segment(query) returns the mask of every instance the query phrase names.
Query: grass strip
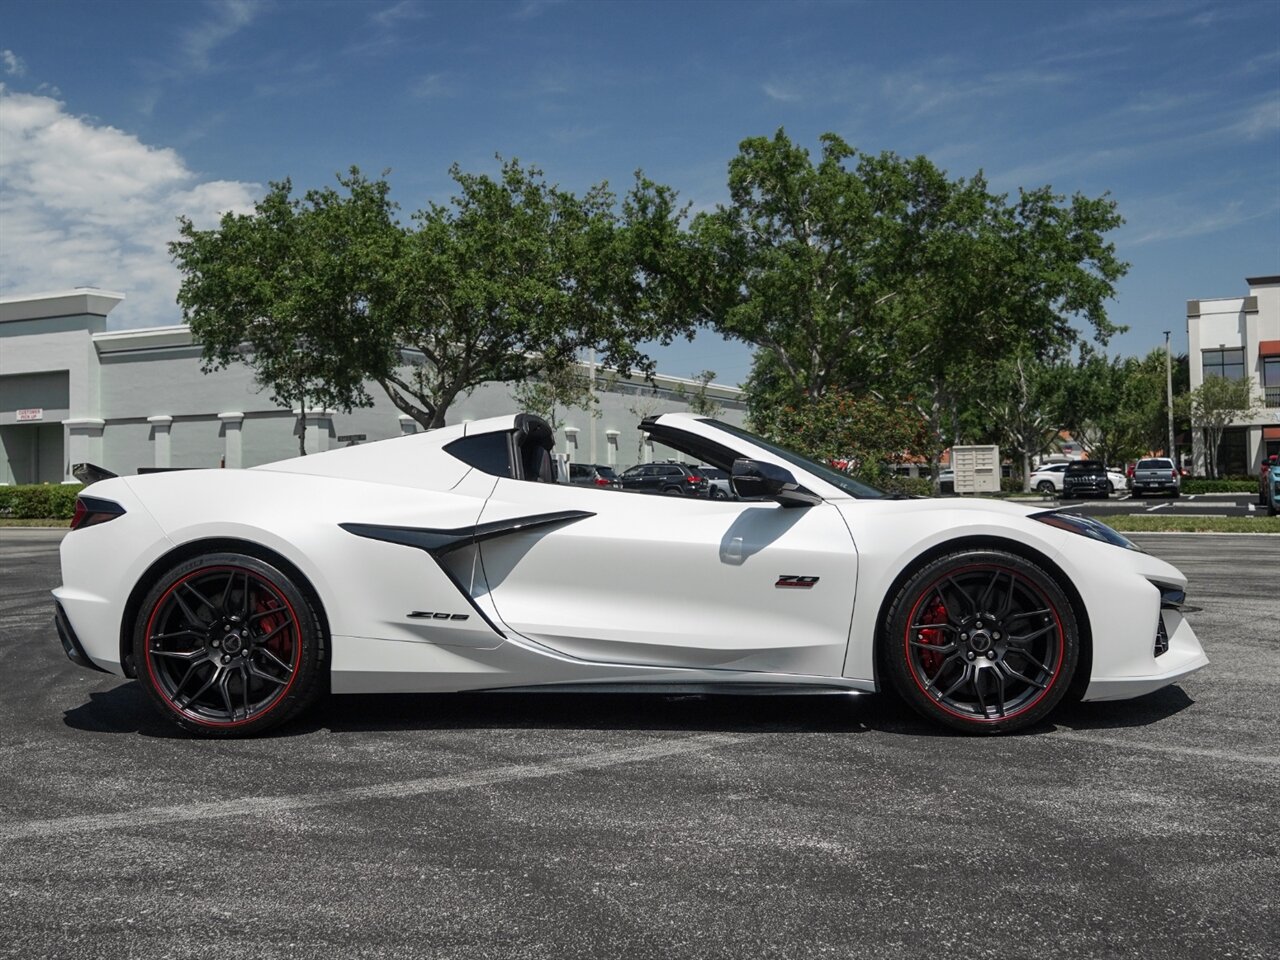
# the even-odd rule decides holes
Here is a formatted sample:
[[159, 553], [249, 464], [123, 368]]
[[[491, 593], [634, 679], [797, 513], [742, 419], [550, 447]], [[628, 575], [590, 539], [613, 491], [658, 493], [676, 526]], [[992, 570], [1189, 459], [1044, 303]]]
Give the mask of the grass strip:
[[1176, 532], [1199, 533], [1261, 533], [1280, 534], [1280, 516], [1274, 517], [1261, 516], [1251, 517], [1195, 517], [1135, 515], [1097, 516], [1095, 517], [1120, 532]]

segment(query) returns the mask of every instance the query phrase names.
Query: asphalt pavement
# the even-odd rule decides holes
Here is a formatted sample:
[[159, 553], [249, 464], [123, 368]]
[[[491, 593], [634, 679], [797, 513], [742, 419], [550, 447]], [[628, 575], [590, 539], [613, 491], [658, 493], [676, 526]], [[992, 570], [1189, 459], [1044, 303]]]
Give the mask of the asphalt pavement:
[[332, 698], [280, 732], [262, 739], [215, 743], [186, 738], [154, 714], [137, 684], [72, 666], [55, 640], [47, 591], [57, 583], [57, 532], [0, 528], [0, 956], [17, 958], [272, 957], [502, 958], [1029, 957], [1275, 958], [1280, 937], [1280, 588], [1280, 537], [1133, 535], [1189, 575], [1193, 622], [1213, 663], [1180, 685], [1132, 702], [1072, 705], [1029, 734], [993, 739], [967, 738], [929, 727], [888, 696], [682, 697], [623, 695], [465, 695]]

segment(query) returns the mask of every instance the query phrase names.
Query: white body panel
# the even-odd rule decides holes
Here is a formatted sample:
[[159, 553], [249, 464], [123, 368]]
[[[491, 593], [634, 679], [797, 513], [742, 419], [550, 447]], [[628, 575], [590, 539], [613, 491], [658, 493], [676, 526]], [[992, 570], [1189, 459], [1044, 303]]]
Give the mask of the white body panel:
[[[121, 637], [134, 629], [123, 621], [128, 595], [151, 568], [162, 569], [173, 550], [218, 539], [247, 542], [274, 552], [293, 565], [313, 588], [329, 628], [334, 692], [446, 691], [572, 684], [781, 684], [859, 690], [875, 689], [874, 639], [895, 582], [929, 551], [970, 537], [1015, 545], [1057, 568], [1079, 595], [1092, 638], [1091, 700], [1135, 696], [1175, 681], [1208, 662], [1191, 628], [1176, 610], [1161, 611], [1157, 583], [1184, 586], [1179, 572], [1163, 561], [1027, 519], [1031, 509], [996, 501], [858, 499], [753, 444], [690, 415], [666, 415], [660, 424], [729, 446], [739, 455], [787, 466], [822, 502], [810, 507], [644, 495], [591, 486], [544, 484], [483, 473], [442, 448], [460, 438], [511, 430], [517, 419], [506, 417], [243, 470], [190, 471], [105, 480], [88, 493], [121, 504], [125, 515], [69, 534], [62, 544], [63, 586], [54, 591], [86, 653], [101, 668], [123, 674]], [[499, 533], [441, 552], [351, 532], [343, 524], [439, 535], [497, 524]], [[1158, 658], [1153, 655], [1154, 626], [1163, 614], [1171, 649]], [[510, 521], [569, 513], [569, 518], [528, 529], [510, 529]], [[786, 577], [812, 578], [809, 588], [777, 586]]]

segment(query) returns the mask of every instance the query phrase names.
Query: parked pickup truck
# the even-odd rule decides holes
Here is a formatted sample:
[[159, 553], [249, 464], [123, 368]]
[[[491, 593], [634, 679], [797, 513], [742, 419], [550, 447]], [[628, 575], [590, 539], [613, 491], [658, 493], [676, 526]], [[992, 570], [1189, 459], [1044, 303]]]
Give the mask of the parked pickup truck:
[[1137, 498], [1151, 492], [1167, 493], [1176, 498], [1180, 493], [1180, 475], [1170, 458], [1146, 458], [1138, 461], [1131, 482], [1132, 497]]

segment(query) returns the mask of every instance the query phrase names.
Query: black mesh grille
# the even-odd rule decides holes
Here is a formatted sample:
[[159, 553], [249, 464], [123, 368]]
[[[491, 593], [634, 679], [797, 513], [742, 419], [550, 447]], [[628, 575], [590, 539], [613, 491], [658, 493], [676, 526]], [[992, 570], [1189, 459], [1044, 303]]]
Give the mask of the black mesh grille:
[[1160, 615], [1158, 622], [1154, 647], [1154, 655], [1158, 657], [1167, 652], [1169, 648], [1169, 639], [1164, 622], [1163, 616]]

